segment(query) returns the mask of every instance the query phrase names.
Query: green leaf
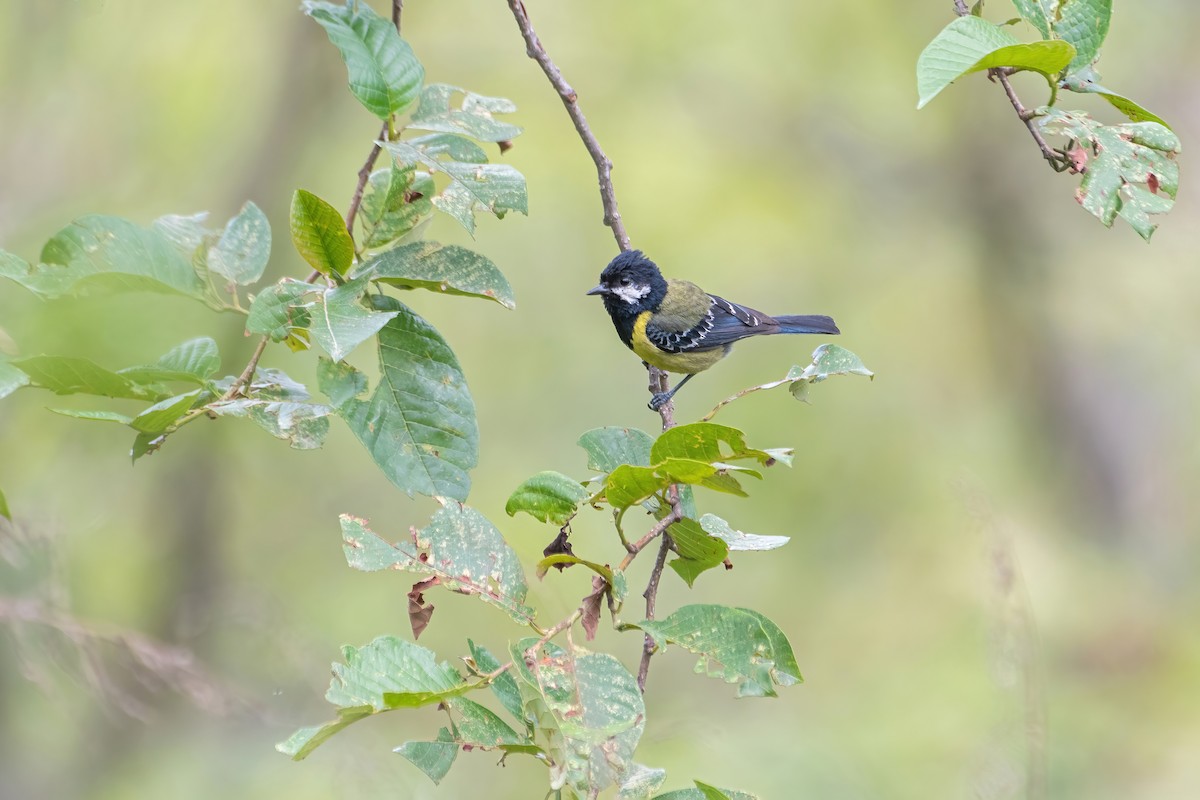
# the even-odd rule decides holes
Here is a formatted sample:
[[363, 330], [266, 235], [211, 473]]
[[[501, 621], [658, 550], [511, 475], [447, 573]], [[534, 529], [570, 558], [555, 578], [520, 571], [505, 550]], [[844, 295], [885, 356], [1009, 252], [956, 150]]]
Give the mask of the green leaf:
[[390, 21], [379, 16], [366, 3], [348, 2], [345, 6], [311, 0], [305, 0], [302, 9], [324, 28], [331, 42], [338, 48], [347, 67], [351, 91], [364, 107], [381, 119], [406, 110], [418, 99], [424, 75], [423, 67]]
[[691, 788], [676, 790], [657, 796], [653, 800], [759, 800], [756, 796], [741, 791], [725, 789], [718, 789], [702, 782], [694, 781], [695, 787]]
[[[811, 364], [805, 367], [793, 366], [784, 378], [745, 389], [721, 402], [702, 419], [708, 421], [728, 404], [754, 392], [786, 386], [799, 401], [807, 402], [809, 387], [832, 376], [855, 374], [873, 378], [874, 373], [865, 367], [861, 359], [849, 350], [833, 344], [822, 344], [814, 350]], [[790, 464], [792, 451], [765, 450], [768, 454]]]
[[1099, 76], [1088, 66], [1071, 74], [1061, 83], [1062, 87], [1074, 92], [1098, 94], [1131, 120], [1137, 122], [1155, 122], [1169, 129], [1171, 128], [1164, 120], [1130, 99], [1103, 87], [1099, 82]]
[[1091, 65], [1096, 59], [1100, 48], [1108, 33], [1111, 16], [1112, 0], [1061, 0], [1057, 4], [1057, 19], [1052, 18], [1052, 26], [1054, 35], [1073, 46], [1075, 52], [1067, 68], [1068, 73]]
[[[521, 134], [522, 128], [494, 119], [496, 113], [513, 113], [518, 109], [511, 101], [503, 98], [481, 96], [457, 87], [443, 84], [435, 84], [425, 87], [421, 94], [421, 102], [409, 125], [413, 129], [434, 131], [453, 134], [464, 134], [483, 142], [498, 142], [512, 140]], [[464, 98], [459, 108], [452, 108], [451, 98], [460, 92]]]
[[338, 707], [338, 719], [321, 725], [301, 729], [286, 741], [276, 745], [276, 749], [298, 761], [304, 758], [333, 734], [350, 724], [371, 715], [399, 708], [412, 708], [442, 702], [467, 692], [472, 688], [453, 667], [444, 662], [438, 664], [432, 651], [394, 636], [381, 636], [363, 648], [343, 647], [344, 664], [332, 664], [333, 678], [326, 696], [327, 701]]
[[207, 227], [208, 212], [199, 212], [191, 215], [165, 215], [154, 220], [152, 224], [152, 229], [169, 241], [177, 248], [192, 258], [201, 246], [218, 238], [217, 233]]
[[617, 659], [610, 655], [579, 650], [568, 651], [551, 644], [544, 645], [535, 655], [532, 669], [525, 663], [525, 650], [536, 643], [532, 638], [512, 644], [510, 650], [526, 710], [536, 718], [539, 732], [547, 738], [546, 754], [550, 761], [550, 785], [567, 785], [580, 796], [591, 796], [614, 784], [619, 785], [638, 768], [631, 759], [644, 728], [645, 707], [634, 678]]
[[953, 81], [969, 73], [999, 67], [1033, 70], [1048, 76], [1060, 73], [1076, 53], [1069, 43], [1058, 41], [1045, 41], [1022, 45], [1009, 31], [975, 16], [958, 17], [946, 26], [930, 43], [920, 55], [917, 63], [918, 109], [924, 106]]
[[671, 642], [701, 656], [695, 671], [722, 678], [728, 683], [739, 683], [737, 696], [776, 696], [774, 686], [789, 686], [801, 681], [801, 676], [789, 643], [778, 626], [754, 610], [717, 605], [699, 604], [684, 606], [666, 618], [625, 625], [621, 629], [636, 628], [648, 634], [661, 646]]
[[533, 610], [526, 605], [527, 584], [518, 558], [492, 523], [475, 509], [455, 503], [448, 503], [434, 514], [429, 526], [392, 545], [367, 528], [365, 520], [347, 515], [341, 515], [344, 554], [351, 567], [363, 571], [398, 569], [437, 579], [447, 589], [469, 595], [477, 595], [484, 601], [501, 609], [517, 622], [527, 623], [533, 618]]
[[92, 215], [79, 218], [53, 236], [42, 249], [40, 265], [34, 268], [14, 255], [0, 251], [0, 276], [14, 280], [45, 299], [110, 291], [150, 291], [179, 294], [203, 300], [208, 299], [206, 286], [197, 275], [191, 263], [191, 255], [157, 230], [149, 230], [117, 217]]
[[450, 178], [451, 184], [432, 200], [435, 207], [451, 216], [473, 234], [475, 225], [474, 212], [480, 209], [501, 218], [512, 209], [527, 215], [527, 191], [524, 177], [511, 166], [500, 164], [484, 164], [454, 161], [444, 161], [420, 147], [406, 141], [385, 143], [388, 150], [401, 166], [421, 164], [432, 172], [442, 172]]
[[35, 356], [13, 361], [12, 365], [19, 369], [29, 377], [31, 385], [61, 394], [72, 394], [77, 393], [120, 398], [157, 401], [166, 397], [166, 393], [138, 383], [120, 374], [108, 370], [87, 359], [62, 356]]
[[577, 442], [588, 454], [588, 468], [607, 473], [612, 471], [622, 464], [650, 467], [650, 454], [654, 439], [648, 434], [638, 429], [615, 427], [603, 427], [586, 431]]
[[190, 410], [200, 395], [202, 391], [198, 389], [190, 392], [162, 400], [139, 413], [128, 425], [141, 433], [155, 435], [164, 433], [172, 430], [176, 421]]
[[91, 421], [101, 421], [118, 423], [124, 425], [130, 425], [134, 419], [126, 415], [114, 412], [101, 410], [84, 410], [49, 408], [48, 410], [56, 414], [69, 417]]
[[[695, 460], [673, 458], [651, 467], [637, 467], [622, 464], [607, 476], [601, 494], [613, 508], [622, 508], [640, 503], [673, 484], [691, 484], [741, 496], [747, 496], [736, 479], [727, 473], [727, 467], [721, 467]], [[744, 472], [755, 477], [762, 477], [757, 472], [746, 470]]]
[[507, 750], [514, 745], [524, 748], [540, 749], [526, 736], [518, 733], [493, 712], [487, 708], [469, 699], [460, 697], [446, 701], [455, 724], [451, 731], [455, 741], [475, 748], [494, 749], [498, 748]]
[[510, 309], [515, 307], [512, 287], [494, 263], [482, 255], [457, 245], [444, 245], [431, 241], [421, 241], [407, 244], [380, 253], [367, 261], [355, 273], [356, 277], [369, 275], [371, 279], [407, 289], [417, 288], [453, 295], [483, 298], [493, 300]]
[[[515, 679], [509, 670], [492, 679], [489, 685], [490, 689], [507, 711], [518, 720], [526, 722], [519, 688]], [[468, 643], [472, 658], [479, 673], [490, 673], [496, 671], [501, 665], [498, 659], [486, 648], [468, 639]]]
[[290, 215], [290, 224], [292, 239], [297, 250], [307, 263], [322, 274], [344, 275], [352, 264], [354, 253], [354, 244], [338, 211], [327, 202], [313, 194], [302, 189], [297, 189], [293, 197]]
[[274, 285], [267, 287], [255, 297], [250, 307], [246, 324], [246, 333], [267, 335], [272, 341], [306, 341], [295, 339], [299, 335], [304, 335], [311, 325], [311, 308], [317, 303], [316, 294], [321, 290], [303, 281], [287, 278]]
[[435, 157], [445, 155], [447, 160], [472, 163], [488, 163], [488, 158], [486, 153], [478, 144], [463, 136], [451, 133], [435, 133], [407, 140], [408, 144], [421, 149], [429, 156]]
[[[447, 775], [455, 760], [460, 746], [454, 742], [449, 731], [443, 727], [439, 735], [439, 741], [429, 742], [409, 741], [393, 750], [408, 760], [429, 777], [437, 785]], [[442, 734], [446, 735], [446, 741], [440, 740]]]
[[239, 285], [247, 285], [255, 282], [261, 278], [269, 260], [271, 245], [271, 232], [269, 223], [264, 213], [252, 202], [248, 201], [237, 215], [229, 221], [216, 244], [208, 251], [206, 262], [210, 270]]
[[732, 528], [727, 521], [712, 514], [704, 514], [699, 521], [700, 527], [708, 534], [721, 540], [726, 544], [730, 552], [741, 551], [766, 551], [776, 549], [790, 542], [790, 537], [784, 536], [766, 536], [746, 533]]
[[664, 432], [654, 443], [651, 450], [651, 462], [657, 464], [672, 458], [697, 460], [712, 464], [721, 464], [733, 461], [751, 459], [768, 466], [783, 458], [790, 464], [790, 450], [764, 451], [750, 448], [745, 444], [744, 433], [738, 429], [709, 422], [698, 422], [674, 427]]
[[1175, 157], [1181, 150], [1179, 139], [1170, 129], [1153, 122], [1134, 122], [1111, 126], [1103, 125], [1082, 112], [1070, 112], [1044, 108], [1041, 124], [1046, 134], [1066, 136], [1081, 143], [1089, 159], [1076, 198], [1083, 208], [1110, 227], [1118, 214], [1125, 219], [1147, 242], [1157, 226], [1149, 216], [1170, 212], [1178, 188], [1179, 172]]
[[730, 550], [721, 539], [710, 536], [697, 522], [691, 519], [683, 519], [670, 526], [668, 530], [674, 543], [678, 558], [673, 559], [669, 564], [691, 588], [700, 574], [723, 563]]
[[337, 413], [343, 418], [389, 480], [406, 492], [465, 500], [470, 486], [468, 471], [477, 461], [478, 433], [474, 406], [464, 375], [452, 351], [433, 326], [399, 303], [400, 314], [382, 328], [377, 336], [381, 378], [369, 401], [358, 400], [357, 394], [365, 389], [365, 379], [355, 369], [322, 360], [318, 373], [321, 390], [329, 396]]
[[0, 399], [6, 397], [14, 392], [18, 389], [29, 384], [30, 380], [28, 375], [16, 367], [5, 361], [0, 360]]
[[643, 800], [659, 789], [665, 781], [667, 770], [659, 768], [651, 768], [644, 765], [634, 763], [626, 774], [622, 776], [618, 798], [622, 800]]
[[370, 176], [367, 190], [363, 198], [358, 218], [363, 229], [362, 246], [367, 249], [379, 248], [409, 233], [432, 214], [433, 207], [430, 199], [436, 190], [432, 178], [425, 172], [418, 172], [412, 167], [401, 169], [393, 165], [375, 172]]
[[199, 337], [184, 342], [168, 351], [153, 365], [126, 368], [118, 371], [119, 375], [138, 383], [149, 384], [167, 381], [183, 381], [202, 385], [220, 368], [220, 358], [216, 342], [208, 337]]
[[1050, 19], [1048, 15], [1046, 6], [1052, 3], [1056, 6], [1060, 0], [1014, 0], [1014, 4], [1022, 18], [1035, 27], [1044, 39], [1049, 39], [1051, 35]]
[[207, 409], [218, 415], [249, 419], [274, 437], [288, 442], [293, 449], [304, 450], [321, 448], [329, 428], [329, 416], [334, 410], [326, 405], [291, 401], [280, 401], [244, 398], [209, 404]]
[[543, 471], [524, 481], [509, 497], [504, 511], [511, 517], [522, 510], [542, 522], [549, 522], [559, 526], [565, 525], [575, 514], [580, 503], [587, 499], [589, 494], [578, 481], [556, 471]]
[[311, 311], [310, 332], [314, 341], [327, 352], [334, 361], [340, 361], [364, 341], [373, 336], [385, 325], [401, 312], [395, 311], [373, 311], [363, 305], [362, 296], [367, 287], [367, 278], [361, 278], [342, 285], [325, 290], [316, 306]]
[[12, 517], [6, 498], [2, 490], [0, 490], [0, 516], [11, 521]]

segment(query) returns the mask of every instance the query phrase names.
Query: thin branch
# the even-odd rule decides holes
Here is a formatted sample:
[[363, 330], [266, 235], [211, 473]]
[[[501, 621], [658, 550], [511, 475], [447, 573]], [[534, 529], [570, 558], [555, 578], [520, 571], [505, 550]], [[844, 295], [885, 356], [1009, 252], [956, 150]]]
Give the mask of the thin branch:
[[654, 540], [664, 533], [670, 525], [681, 520], [684, 516], [678, 499], [676, 487], [672, 486], [670, 490], [675, 492], [671, 505], [671, 511], [651, 528], [649, 532], [635, 543], [629, 546], [629, 551], [618, 567], [618, 571], [625, 571], [640, 552]]
[[525, 662], [530, 669], [534, 669], [536, 652], [551, 639], [559, 633], [569, 628], [582, 617], [584, 610], [582, 604], [568, 616], [561, 620], [552, 627], [533, 645], [525, 650]]
[[618, 208], [611, 176], [612, 162], [608, 159], [590, 128], [579, 105], [576, 91], [567, 83], [559, 69], [547, 53], [534, 30], [522, 0], [508, 0], [508, 4], [515, 18], [527, 46], [527, 55], [537, 62], [560, 97], [585, 147], [595, 163], [604, 213], [603, 223], [610, 228], [621, 251], [628, 251], [631, 247], [629, 237], [625, 230]]
[[358, 172], [358, 181], [346, 218], [346, 228], [353, 239], [353, 225], [360, 208], [366, 186], [377, 159], [381, 152], [382, 148], [379, 142], [388, 138], [390, 128], [389, 123], [385, 121], [367, 159]]
[[[1037, 114], [1023, 105], [1011, 84], [1009, 76], [1015, 71], [1011, 68], [990, 68], [987, 73], [989, 80], [998, 81], [1003, 88], [1018, 117], [1026, 127], [1048, 164], [1057, 172], [1068, 170], [1076, 173], [1084, 170], [1074, 169], [1074, 163], [1069, 155], [1053, 148], [1045, 141], [1036, 123]], [[965, 0], [954, 0], [956, 16], [963, 17], [970, 13]]]
[[989, 77], [999, 81], [1018, 116], [1025, 125], [1042, 153], [1044, 158], [1056, 172], [1061, 172], [1072, 167], [1073, 163], [1067, 155], [1049, 146], [1042, 135], [1036, 123], [1037, 113], [1024, 107], [1011, 84], [1009, 77], [1012, 70], [1001, 68], [989, 70]]
[[[643, 595], [646, 602], [646, 619], [652, 621], [655, 617], [656, 597], [662, 572], [664, 568], [667, 554], [672, 542], [670, 535], [664, 532], [647, 587]], [[656, 651], [656, 646], [652, 637], [647, 634], [644, 640], [643, 651], [639, 667], [637, 679], [639, 690], [644, 694], [651, 659]]]

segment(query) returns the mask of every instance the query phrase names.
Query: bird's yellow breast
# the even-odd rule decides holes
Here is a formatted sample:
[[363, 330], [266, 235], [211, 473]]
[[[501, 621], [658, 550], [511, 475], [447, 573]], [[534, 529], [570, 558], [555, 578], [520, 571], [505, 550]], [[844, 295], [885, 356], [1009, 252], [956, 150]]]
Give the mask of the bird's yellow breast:
[[652, 315], [651, 311], [644, 311], [636, 318], [631, 338], [631, 347], [638, 356], [651, 365], [667, 371], [688, 374], [700, 372], [709, 368], [726, 355], [727, 348], [719, 347], [713, 349], [680, 353], [665, 352], [653, 344], [646, 335], [647, 324]]

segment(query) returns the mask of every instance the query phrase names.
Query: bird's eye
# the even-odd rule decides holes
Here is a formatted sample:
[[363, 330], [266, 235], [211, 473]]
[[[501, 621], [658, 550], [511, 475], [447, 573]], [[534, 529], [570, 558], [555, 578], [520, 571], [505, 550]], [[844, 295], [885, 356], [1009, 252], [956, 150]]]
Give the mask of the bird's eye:
[[627, 286], [631, 285], [631, 277], [625, 276], [620, 279], [620, 284], [623, 286]]

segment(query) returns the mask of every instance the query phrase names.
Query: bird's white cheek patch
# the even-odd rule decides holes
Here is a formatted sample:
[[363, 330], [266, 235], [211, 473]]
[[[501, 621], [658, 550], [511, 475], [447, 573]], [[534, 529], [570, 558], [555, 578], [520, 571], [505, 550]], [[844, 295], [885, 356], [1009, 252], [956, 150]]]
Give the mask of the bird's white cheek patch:
[[628, 304], [636, 304], [651, 291], [650, 285], [635, 285], [625, 286], [619, 285], [612, 290], [615, 295]]

